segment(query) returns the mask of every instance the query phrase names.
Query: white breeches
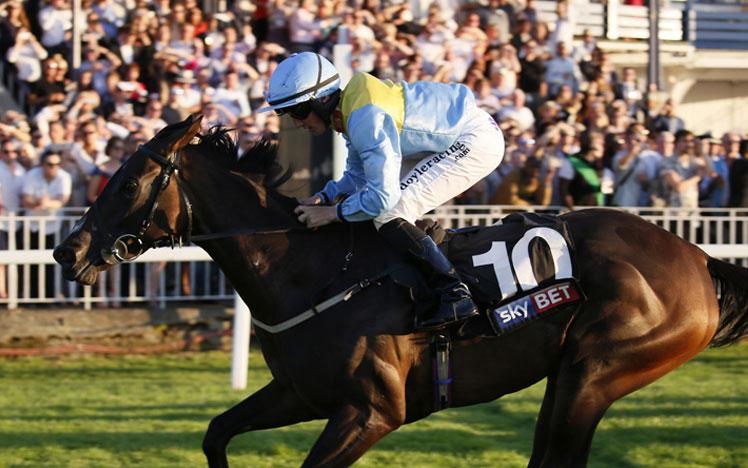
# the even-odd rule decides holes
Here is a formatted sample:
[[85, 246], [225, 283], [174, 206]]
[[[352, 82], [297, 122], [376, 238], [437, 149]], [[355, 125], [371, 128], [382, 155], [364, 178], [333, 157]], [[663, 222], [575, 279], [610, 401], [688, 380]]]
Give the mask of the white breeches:
[[395, 218], [402, 218], [411, 223], [430, 211], [464, 192], [492, 172], [502, 162], [505, 147], [503, 135], [493, 118], [486, 112], [476, 107], [462, 133], [446, 151], [429, 155], [421, 160], [407, 173], [401, 179], [401, 197], [395, 208], [373, 219], [377, 229]]

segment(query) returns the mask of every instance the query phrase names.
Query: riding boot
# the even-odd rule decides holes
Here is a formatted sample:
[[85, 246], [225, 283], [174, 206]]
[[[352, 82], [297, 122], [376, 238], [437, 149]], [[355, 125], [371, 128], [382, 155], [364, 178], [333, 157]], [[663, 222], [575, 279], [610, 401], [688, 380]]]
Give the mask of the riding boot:
[[424, 329], [437, 328], [443, 325], [464, 320], [479, 314], [466, 285], [462, 283], [454, 267], [448, 259], [429, 236], [420, 229], [401, 218], [397, 218], [380, 227], [379, 233], [395, 248], [402, 253], [406, 253], [416, 259], [417, 263], [426, 273], [426, 279], [428, 286], [435, 290], [440, 296], [440, 304], [435, 314], [427, 320], [421, 321], [416, 325], [416, 329]]

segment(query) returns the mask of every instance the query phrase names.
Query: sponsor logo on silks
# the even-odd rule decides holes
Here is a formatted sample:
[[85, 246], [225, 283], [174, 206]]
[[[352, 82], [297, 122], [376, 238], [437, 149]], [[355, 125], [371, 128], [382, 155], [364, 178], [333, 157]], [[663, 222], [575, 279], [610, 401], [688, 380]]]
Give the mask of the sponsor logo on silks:
[[471, 152], [471, 148], [467, 147], [466, 143], [460, 142], [455, 142], [444, 152], [434, 155], [421, 164], [413, 168], [406, 179], [402, 181], [401, 180], [400, 189], [404, 190], [410, 185], [418, 181], [422, 175], [429, 171], [434, 166], [450, 156], [454, 156], [454, 160], [458, 160], [466, 156]]
[[491, 314], [497, 333], [507, 331], [536, 318], [541, 314], [564, 304], [580, 300], [580, 295], [572, 282], [565, 282], [550, 286], [503, 305], [493, 310]]

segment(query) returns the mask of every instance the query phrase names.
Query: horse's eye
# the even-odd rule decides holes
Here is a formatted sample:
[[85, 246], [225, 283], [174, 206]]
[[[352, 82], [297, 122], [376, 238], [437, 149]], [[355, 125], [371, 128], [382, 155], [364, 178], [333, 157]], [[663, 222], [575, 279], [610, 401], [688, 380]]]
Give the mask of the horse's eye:
[[137, 192], [138, 188], [138, 184], [137, 181], [133, 180], [128, 180], [128, 181], [124, 183], [121, 189], [124, 194], [129, 197], [134, 197]]

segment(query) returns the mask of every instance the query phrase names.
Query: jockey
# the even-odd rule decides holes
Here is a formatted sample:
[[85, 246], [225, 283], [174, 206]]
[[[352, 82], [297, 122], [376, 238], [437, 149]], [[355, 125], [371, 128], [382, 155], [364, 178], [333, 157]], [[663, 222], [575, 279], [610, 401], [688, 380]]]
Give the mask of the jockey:
[[[300, 203], [296, 210], [299, 221], [312, 228], [335, 222], [355, 222], [372, 220], [379, 233], [397, 250], [414, 258], [426, 272], [427, 283], [440, 294], [440, 306], [433, 316], [417, 324], [418, 329], [427, 329], [462, 320], [478, 314], [468, 289], [461, 281], [453, 265], [427, 234], [413, 224], [416, 219], [465, 191], [493, 171], [503, 159], [504, 141], [502, 133], [491, 116], [476, 106], [472, 92], [464, 85], [427, 82], [414, 83], [383, 81], [363, 72], [355, 74], [344, 90], [340, 90], [340, 80], [336, 69], [328, 60], [315, 53], [305, 52], [292, 55], [280, 63], [272, 74], [267, 95], [268, 105], [257, 112], [273, 110], [278, 114], [291, 116], [295, 126], [320, 136], [330, 125], [344, 136], [348, 152], [345, 172], [340, 180], [328, 182], [322, 190]], [[401, 165], [416, 162], [411, 170], [401, 177]]]

